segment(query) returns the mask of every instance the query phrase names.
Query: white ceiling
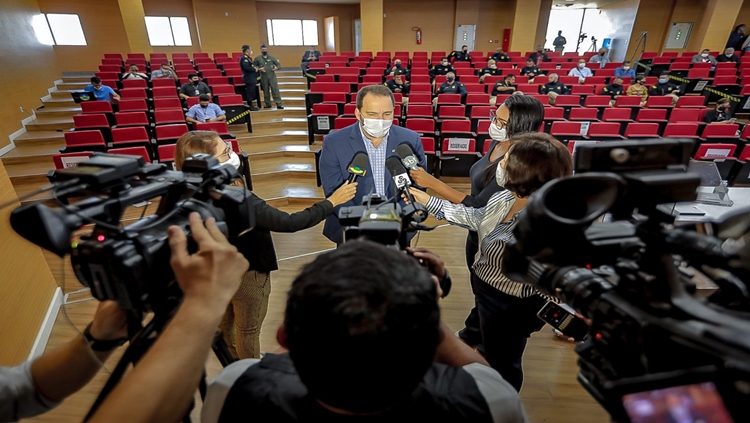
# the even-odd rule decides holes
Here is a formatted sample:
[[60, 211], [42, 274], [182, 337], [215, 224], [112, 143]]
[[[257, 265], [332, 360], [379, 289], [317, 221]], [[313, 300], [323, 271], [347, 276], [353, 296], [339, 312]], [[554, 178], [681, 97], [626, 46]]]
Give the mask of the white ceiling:
[[569, 8], [573, 9], [580, 8], [597, 8], [607, 6], [612, 4], [621, 2], [627, 0], [553, 0], [552, 5], [553, 9], [564, 8]]
[[358, 4], [361, 2], [358, 0], [260, 0], [258, 1], [289, 3], [289, 2], [298, 3], [316, 3], [337, 4]]

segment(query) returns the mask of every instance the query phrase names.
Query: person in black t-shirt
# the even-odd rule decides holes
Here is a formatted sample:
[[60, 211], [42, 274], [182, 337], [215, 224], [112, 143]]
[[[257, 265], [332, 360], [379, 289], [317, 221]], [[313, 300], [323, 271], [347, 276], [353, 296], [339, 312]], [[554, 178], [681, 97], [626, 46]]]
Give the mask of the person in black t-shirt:
[[504, 52], [502, 48], [497, 48], [495, 52], [491, 56], [491, 58], [497, 62], [511, 62], [511, 60], [509, 56]]
[[611, 98], [610, 104], [614, 105], [617, 98], [620, 96], [625, 94], [625, 89], [623, 85], [623, 77], [614, 77], [611, 84], [605, 85], [602, 89], [600, 95], [609, 95]]
[[731, 116], [729, 111], [730, 105], [730, 100], [727, 98], [720, 98], [716, 103], [715, 109], [707, 111], [703, 119], [706, 124], [727, 124], [736, 123], [736, 119]]
[[565, 85], [559, 81], [559, 75], [556, 73], [551, 73], [548, 77], [548, 82], [542, 85], [540, 89], [540, 94], [547, 94], [548, 98], [549, 104], [554, 106], [558, 95], [566, 95], [570, 93], [570, 89]]
[[496, 82], [491, 92], [490, 105], [495, 106], [497, 101], [496, 97], [501, 94], [507, 94], [509, 95], [514, 93], [516, 89], [515, 84], [515, 74], [509, 74], [505, 76], [504, 80]]
[[534, 78], [539, 75], [543, 73], [538, 66], [537, 66], [532, 58], [528, 58], [526, 62], [526, 66], [519, 71], [522, 76], [528, 76], [530, 80], [530, 83], [532, 83]]
[[492, 59], [489, 59], [487, 65], [487, 67], [483, 68], [477, 72], [480, 77], [479, 80], [480, 83], [483, 83], [487, 75], [491, 75], [493, 76], [502, 74], [502, 70], [497, 68], [496, 61]]
[[263, 422], [319, 421], [376, 422], [413, 421], [448, 422], [491, 422], [524, 423], [527, 419], [517, 393], [479, 354], [459, 340], [441, 320], [438, 301], [449, 278], [440, 258], [425, 249], [408, 249], [406, 254], [374, 242], [354, 240], [320, 256], [301, 270], [288, 291], [284, 320], [276, 333], [281, 349], [258, 360], [243, 360], [226, 367], [209, 386], [201, 420], [205, 423], [226, 423], [247, 421], [248, 416]]

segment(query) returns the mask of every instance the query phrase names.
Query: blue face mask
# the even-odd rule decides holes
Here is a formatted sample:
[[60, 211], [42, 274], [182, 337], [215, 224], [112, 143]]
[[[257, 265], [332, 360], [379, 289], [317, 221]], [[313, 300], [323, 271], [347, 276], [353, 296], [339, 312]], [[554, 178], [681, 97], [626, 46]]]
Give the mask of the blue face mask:
[[401, 63], [397, 63], [394, 65], [398, 68], [402, 67], [401, 66]]
[[661, 84], [667, 83], [668, 81], [668, 79], [666, 78], [659, 78], [658, 81]]

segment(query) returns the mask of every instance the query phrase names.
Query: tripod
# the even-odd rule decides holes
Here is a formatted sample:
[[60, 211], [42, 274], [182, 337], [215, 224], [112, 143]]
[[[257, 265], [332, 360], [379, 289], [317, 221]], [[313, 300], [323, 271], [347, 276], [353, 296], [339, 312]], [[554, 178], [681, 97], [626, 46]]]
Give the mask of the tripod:
[[[629, 62], [633, 63], [636, 68], [641, 65], [640, 61], [645, 50], [646, 43], [648, 31], [643, 31], [636, 40], [637, 42], [632, 55]], [[637, 60], [634, 60], [636, 57], [637, 54]]]
[[588, 49], [587, 48], [587, 52], [598, 52], [597, 44], [597, 40], [595, 37], [591, 36], [592, 42]]
[[[141, 312], [128, 310], [128, 321], [130, 340], [130, 344], [117, 364], [99, 395], [86, 416], [84, 422], [89, 421], [96, 411], [119, 382], [130, 364], [135, 366], [158, 338], [179, 307], [179, 297], [171, 297], [160, 307], [154, 309], [154, 316], [145, 326], [141, 326]], [[217, 333], [212, 348], [223, 368], [235, 361], [221, 335]], [[205, 370], [199, 386], [199, 390], [202, 400], [206, 395], [206, 375]], [[189, 423], [190, 419], [188, 412], [183, 421]]]

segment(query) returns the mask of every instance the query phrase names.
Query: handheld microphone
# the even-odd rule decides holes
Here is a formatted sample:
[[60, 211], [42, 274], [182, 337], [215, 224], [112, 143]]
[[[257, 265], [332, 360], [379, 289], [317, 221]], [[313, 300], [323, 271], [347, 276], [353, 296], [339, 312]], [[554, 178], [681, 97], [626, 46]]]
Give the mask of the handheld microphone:
[[415, 223], [419, 223], [427, 217], [426, 209], [420, 204], [416, 203], [414, 198], [409, 189], [411, 186], [411, 182], [406, 169], [399, 159], [393, 156], [386, 160], [385, 165], [392, 177], [397, 188], [406, 198], [409, 203], [404, 209], [404, 213], [411, 216]]
[[402, 162], [405, 167], [410, 170], [417, 170], [419, 162], [412, 149], [408, 144], [401, 144], [396, 148], [396, 152], [401, 159]]
[[350, 184], [355, 182], [359, 177], [363, 177], [366, 175], [369, 164], [369, 159], [367, 154], [363, 152], [358, 152], [355, 156], [350, 164], [348, 168], [349, 176], [347, 180]]

